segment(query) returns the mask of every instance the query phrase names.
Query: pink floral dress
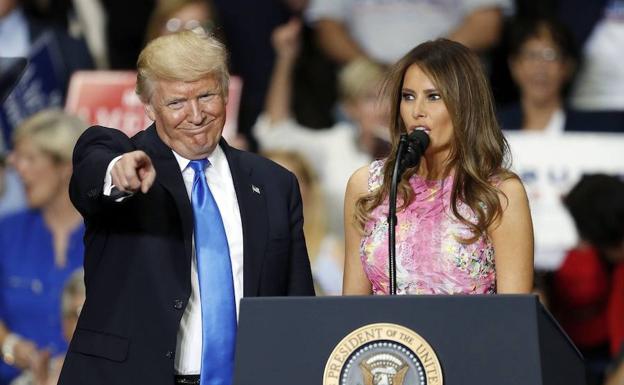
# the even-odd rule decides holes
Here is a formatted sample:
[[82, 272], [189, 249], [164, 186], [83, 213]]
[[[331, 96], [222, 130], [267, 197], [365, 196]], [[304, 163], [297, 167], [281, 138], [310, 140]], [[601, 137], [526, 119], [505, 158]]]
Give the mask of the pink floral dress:
[[[409, 181], [415, 193], [415, 200], [404, 210], [397, 213], [398, 224], [396, 230], [397, 294], [483, 294], [496, 292], [494, 257], [494, 250], [490, 239], [485, 234], [469, 245], [462, 243], [457, 239], [469, 238], [472, 234], [469, 228], [452, 214], [450, 203], [452, 176], [442, 180], [427, 180], [415, 174]], [[371, 283], [374, 294], [388, 294], [388, 199], [383, 204], [373, 210], [371, 218], [365, 225], [365, 233], [360, 246], [360, 256], [366, 274]], [[369, 180], [369, 192], [381, 187], [383, 180], [383, 161], [373, 161], [370, 167]], [[466, 204], [459, 204], [458, 211], [466, 218], [476, 223], [476, 215]]]

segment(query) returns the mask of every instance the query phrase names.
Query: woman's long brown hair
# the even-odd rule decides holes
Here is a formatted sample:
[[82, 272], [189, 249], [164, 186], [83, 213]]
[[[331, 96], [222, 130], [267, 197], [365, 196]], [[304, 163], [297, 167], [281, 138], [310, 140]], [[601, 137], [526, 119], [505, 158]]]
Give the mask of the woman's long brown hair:
[[[381, 205], [389, 194], [392, 174], [400, 135], [406, 131], [400, 112], [401, 95], [405, 73], [410, 66], [417, 65], [431, 80], [440, 92], [451, 117], [454, 130], [451, 148], [445, 169], [445, 175], [454, 172], [451, 200], [451, 211], [458, 219], [472, 230], [473, 236], [462, 241], [470, 244], [486, 232], [488, 228], [503, 211], [499, 196], [500, 190], [495, 187], [495, 179], [500, 181], [516, 176], [507, 169], [509, 161], [509, 148], [496, 119], [491, 91], [478, 57], [462, 44], [445, 39], [438, 39], [420, 44], [409, 52], [393, 66], [384, 85], [384, 95], [389, 98], [391, 105], [390, 129], [392, 141], [392, 150], [383, 167], [383, 183], [381, 187], [358, 199], [355, 212], [356, 223], [362, 231], [373, 209]], [[409, 184], [409, 178], [418, 171], [415, 167], [405, 172], [398, 186], [399, 210], [405, 209], [414, 199], [414, 193]], [[464, 202], [477, 215], [477, 224], [462, 216], [458, 209], [460, 202]]]

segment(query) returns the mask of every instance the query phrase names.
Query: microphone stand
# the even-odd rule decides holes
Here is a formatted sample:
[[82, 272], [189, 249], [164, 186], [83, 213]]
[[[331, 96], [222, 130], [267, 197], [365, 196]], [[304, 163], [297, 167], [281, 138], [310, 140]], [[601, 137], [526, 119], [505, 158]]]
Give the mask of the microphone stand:
[[402, 173], [401, 166], [402, 160], [408, 141], [406, 133], [401, 134], [392, 176], [391, 186], [389, 196], [389, 213], [388, 217], [389, 231], [389, 291], [390, 295], [396, 295], [396, 238], [395, 240], [397, 220], [396, 213], [397, 187], [399, 178]]
[[396, 230], [397, 220], [396, 211], [397, 189], [398, 182], [404, 171], [408, 168], [415, 167], [419, 164], [420, 158], [429, 144], [430, 139], [425, 132], [416, 130], [409, 135], [405, 133], [401, 134], [397, 151], [397, 155], [393, 171], [389, 195], [389, 210], [388, 221], [389, 227], [388, 231], [389, 241], [389, 295], [396, 295], [397, 286], [396, 277]]

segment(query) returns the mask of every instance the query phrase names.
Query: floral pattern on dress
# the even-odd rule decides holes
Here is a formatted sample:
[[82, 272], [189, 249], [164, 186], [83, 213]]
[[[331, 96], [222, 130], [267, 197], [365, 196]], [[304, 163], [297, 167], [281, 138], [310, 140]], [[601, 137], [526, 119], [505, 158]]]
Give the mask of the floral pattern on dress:
[[[442, 180], [427, 180], [415, 174], [408, 180], [415, 193], [415, 200], [407, 207], [396, 214], [398, 222], [396, 236], [397, 294], [483, 294], [496, 292], [494, 257], [494, 251], [491, 240], [484, 234], [471, 244], [461, 243], [460, 239], [472, 236], [471, 230], [452, 214], [450, 203], [452, 188], [452, 176]], [[360, 255], [366, 274], [372, 285], [374, 294], [387, 294], [389, 290], [388, 275], [388, 198], [383, 203], [372, 211], [369, 221], [365, 225], [365, 234], [361, 242]], [[383, 159], [371, 163], [369, 170], [369, 192], [381, 187], [383, 180]], [[476, 214], [466, 205], [461, 202], [458, 206], [459, 213], [473, 223], [477, 221]]]

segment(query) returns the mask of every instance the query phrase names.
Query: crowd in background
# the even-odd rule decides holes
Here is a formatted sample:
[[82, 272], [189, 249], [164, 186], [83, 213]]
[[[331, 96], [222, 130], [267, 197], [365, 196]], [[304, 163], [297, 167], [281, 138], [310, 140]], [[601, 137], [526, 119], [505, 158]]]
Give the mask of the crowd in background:
[[[341, 293], [344, 252], [342, 223], [344, 189], [354, 170], [386, 155], [389, 149], [387, 129], [388, 109], [380, 88], [388, 67], [416, 44], [439, 37], [451, 38], [478, 52], [489, 76], [503, 130], [552, 136], [574, 131], [607, 132], [624, 136], [624, 0], [368, 0], [150, 0], [121, 2], [105, 0], [0, 0], [0, 57], [27, 56], [38, 36], [47, 32], [54, 36], [61, 51], [62, 72], [59, 76], [66, 90], [71, 74], [78, 69], [134, 70], [139, 51], [149, 40], [164, 34], [201, 27], [224, 40], [230, 52], [230, 71], [243, 81], [236, 145], [264, 154], [293, 172], [298, 178], [304, 203], [305, 233], [318, 295], [337, 295]], [[43, 111], [21, 123], [0, 158], [0, 340], [4, 363], [0, 364], [0, 384], [45, 384], [52, 380], [70, 334], [64, 320], [75, 316], [81, 305], [60, 299], [67, 281], [80, 298], [73, 273], [82, 263], [82, 221], [69, 202], [67, 188], [71, 171], [71, 149], [84, 125], [59, 110]], [[570, 248], [557, 268], [538, 272], [536, 290], [587, 359], [589, 384], [624, 385], [624, 170], [615, 176], [599, 175], [584, 176], [563, 200], [580, 235], [577, 247]]]

